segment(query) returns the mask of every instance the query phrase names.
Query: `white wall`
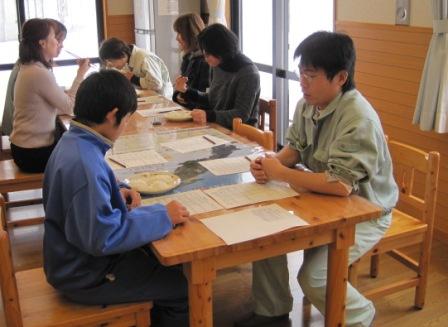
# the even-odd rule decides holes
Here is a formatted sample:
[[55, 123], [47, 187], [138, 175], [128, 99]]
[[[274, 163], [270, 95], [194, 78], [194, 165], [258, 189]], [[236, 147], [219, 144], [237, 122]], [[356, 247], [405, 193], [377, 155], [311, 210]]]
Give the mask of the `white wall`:
[[200, 14], [200, 0], [179, 0], [179, 11], [182, 13], [189, 13], [193, 12], [199, 14]]
[[[395, 0], [336, 0], [337, 16], [337, 20], [344, 21], [352, 21], [369, 23], [388, 24], [395, 25]], [[410, 25], [415, 26], [428, 27], [432, 27], [432, 9], [431, 0], [410, 0], [411, 5], [410, 12]]]
[[[108, 15], [126, 15], [133, 14], [133, 0], [108, 0]], [[200, 13], [200, 0], [179, 0], [179, 11], [182, 13], [193, 12]]]

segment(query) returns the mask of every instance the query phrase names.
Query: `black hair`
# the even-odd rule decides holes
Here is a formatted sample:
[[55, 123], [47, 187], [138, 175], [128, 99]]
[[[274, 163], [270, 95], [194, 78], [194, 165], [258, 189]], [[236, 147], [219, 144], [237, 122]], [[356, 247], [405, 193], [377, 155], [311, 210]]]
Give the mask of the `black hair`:
[[126, 56], [131, 57], [131, 47], [121, 40], [113, 37], [103, 41], [100, 47], [99, 52], [100, 59], [103, 61], [110, 59], [120, 59]]
[[21, 38], [19, 46], [19, 57], [20, 63], [24, 64], [29, 63], [35, 61], [41, 62], [45, 67], [49, 68], [53, 67], [52, 66], [51, 62], [47, 61], [44, 56], [42, 52], [42, 48], [39, 41], [47, 38], [53, 28], [53, 24], [47, 19], [34, 18], [28, 20], [23, 24]]
[[238, 45], [238, 39], [236, 35], [230, 30], [223, 25], [217, 23], [208, 26], [198, 35], [198, 39], [199, 45], [202, 51], [215, 57], [219, 58], [223, 62], [233, 59], [239, 52]]
[[294, 58], [300, 58], [300, 65], [304, 67], [310, 67], [324, 70], [327, 77], [330, 81], [338, 73], [343, 70], [347, 71], [348, 75], [347, 80], [342, 87], [342, 93], [355, 88], [354, 76], [354, 72], [356, 57], [353, 41], [348, 35], [341, 33], [328, 32], [324, 31], [320, 31], [312, 34], [303, 40], [296, 49], [294, 53]]
[[114, 70], [101, 70], [90, 75], [81, 83], [76, 95], [74, 110], [75, 120], [90, 126], [103, 123], [108, 112], [112, 111], [114, 108], [118, 108], [116, 116], [116, 124], [119, 125], [123, 117], [129, 113], [135, 112], [137, 108], [137, 97], [135, 89], [127, 78], [122, 74]]

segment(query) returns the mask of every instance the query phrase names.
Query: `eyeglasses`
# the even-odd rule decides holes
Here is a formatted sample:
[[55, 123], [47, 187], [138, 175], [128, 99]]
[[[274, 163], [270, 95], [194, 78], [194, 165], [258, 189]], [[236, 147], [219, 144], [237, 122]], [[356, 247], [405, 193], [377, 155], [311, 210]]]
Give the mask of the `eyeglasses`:
[[295, 58], [294, 60], [293, 67], [295, 67], [294, 71], [300, 82], [300, 81], [305, 82], [309, 84], [312, 83], [315, 78], [319, 76], [318, 72], [311, 68], [306, 66], [301, 65], [301, 63], [300, 58]]
[[295, 73], [300, 81], [304, 81], [309, 84], [312, 83], [315, 78], [319, 76], [317, 75], [319, 74], [311, 72], [306, 72], [300, 71], [300, 67], [295, 70]]

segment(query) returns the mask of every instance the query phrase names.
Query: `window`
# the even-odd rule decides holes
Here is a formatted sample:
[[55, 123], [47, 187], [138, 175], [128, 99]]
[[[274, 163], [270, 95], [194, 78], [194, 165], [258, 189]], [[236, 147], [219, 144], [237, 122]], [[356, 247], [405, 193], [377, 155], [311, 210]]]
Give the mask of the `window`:
[[261, 85], [261, 96], [277, 99], [278, 107], [278, 124], [277, 128], [279, 142], [283, 143], [286, 130], [292, 120], [297, 102], [302, 96], [297, 77], [294, 73], [295, 70], [293, 56], [295, 49], [302, 40], [312, 33], [319, 30], [333, 30], [334, 22], [334, 0], [315, 0], [311, 1], [295, 0], [232, 0], [232, 29], [237, 32], [240, 39], [242, 51], [257, 64], [260, 71]]
[[[0, 0], [0, 118], [2, 117], [5, 94], [10, 72], [18, 57], [19, 28], [24, 20], [31, 18], [50, 18], [57, 19], [65, 25], [68, 32], [64, 44], [64, 48], [80, 57], [90, 57], [92, 62], [98, 61], [98, 43], [103, 38], [102, 21], [102, 0], [80, 0]], [[70, 86], [75, 76], [77, 70], [76, 57], [63, 50], [59, 57], [55, 59], [55, 66], [53, 70], [58, 84], [62, 86]]]
[[25, 0], [25, 14], [27, 18], [33, 18], [40, 17], [51, 18], [61, 21], [66, 27], [68, 32], [64, 44], [64, 48], [60, 55], [56, 60], [71, 59], [75, 58], [71, 55], [63, 50], [66, 49], [82, 57], [98, 57], [98, 32], [98, 24], [96, 15], [87, 13], [96, 13], [96, 5], [95, 1], [87, 0]]

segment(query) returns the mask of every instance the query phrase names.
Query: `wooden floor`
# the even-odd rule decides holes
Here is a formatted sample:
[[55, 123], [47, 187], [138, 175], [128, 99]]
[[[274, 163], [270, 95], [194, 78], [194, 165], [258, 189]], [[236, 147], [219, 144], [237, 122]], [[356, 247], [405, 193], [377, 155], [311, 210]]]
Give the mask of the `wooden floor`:
[[[420, 326], [448, 326], [448, 256], [447, 245], [439, 242], [434, 242], [426, 307], [422, 310], [414, 310], [412, 306], [413, 300], [413, 290], [408, 290], [392, 295], [375, 302], [377, 313], [375, 326]], [[249, 264], [221, 271], [214, 285], [214, 319], [216, 327], [223, 327], [232, 326], [233, 321], [247, 314], [251, 309], [250, 291], [251, 287], [251, 265]], [[13, 255], [17, 269], [21, 270], [40, 266], [42, 261], [41, 252], [43, 226], [36, 226], [15, 229], [12, 233], [12, 239]], [[303, 323], [301, 311], [302, 293], [295, 278], [302, 259], [302, 252], [296, 252], [288, 255], [290, 270], [290, 282], [294, 297], [294, 308], [290, 315], [290, 321], [286, 323], [273, 325], [278, 327], [323, 326], [323, 316], [313, 308], [311, 320]], [[405, 274], [406, 270], [387, 257], [382, 257], [380, 278], [392, 279], [396, 276]], [[360, 286], [372, 285], [372, 280], [364, 273], [361, 277]], [[5, 326], [2, 306], [0, 312], [0, 327]], [[416, 249], [408, 249], [408, 253], [412, 254]], [[367, 268], [366, 262], [362, 265]], [[363, 268], [362, 272], [368, 272]]]
[[[429, 285], [425, 308], [417, 311], [413, 307], [414, 291], [410, 289], [388, 296], [375, 302], [377, 312], [374, 326], [396, 327], [403, 326], [426, 326], [437, 327], [448, 326], [448, 258], [447, 245], [436, 241], [433, 246], [433, 252], [430, 270]], [[214, 292], [215, 300], [214, 304], [215, 326], [220, 327], [232, 326], [232, 322], [250, 311], [250, 264], [223, 271], [215, 283]], [[302, 321], [302, 298], [303, 294], [295, 278], [302, 259], [302, 252], [296, 252], [288, 255], [290, 274], [290, 285], [293, 292], [294, 300], [293, 310], [290, 314], [290, 322], [271, 325], [281, 327], [324, 326], [323, 316], [313, 307], [311, 320], [307, 322]], [[381, 282], [390, 281], [397, 277], [410, 274], [406, 269], [387, 256], [382, 256], [380, 267], [380, 276], [376, 281], [367, 276], [368, 262], [362, 262], [360, 281], [360, 289], [375, 285], [381, 285]], [[412, 255], [416, 253], [416, 249], [411, 248], [404, 252]]]

